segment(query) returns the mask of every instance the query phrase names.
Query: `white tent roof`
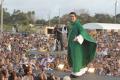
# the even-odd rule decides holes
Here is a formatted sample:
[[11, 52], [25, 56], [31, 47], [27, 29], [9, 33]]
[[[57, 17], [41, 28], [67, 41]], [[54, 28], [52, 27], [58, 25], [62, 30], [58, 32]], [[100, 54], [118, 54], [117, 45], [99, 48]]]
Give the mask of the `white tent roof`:
[[84, 24], [83, 27], [86, 29], [120, 29], [120, 24], [116, 24], [106, 23], [86, 23], [88, 24]]

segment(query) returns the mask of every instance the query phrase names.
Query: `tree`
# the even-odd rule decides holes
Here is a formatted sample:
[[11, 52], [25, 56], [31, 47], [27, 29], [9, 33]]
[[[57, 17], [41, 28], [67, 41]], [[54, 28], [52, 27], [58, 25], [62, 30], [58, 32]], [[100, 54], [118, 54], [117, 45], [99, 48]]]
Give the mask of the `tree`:
[[81, 13], [79, 17], [80, 19], [82, 24], [88, 23], [91, 22], [91, 16], [87, 13], [82, 13], [82, 15]]
[[28, 23], [34, 24], [35, 22], [35, 12], [33, 11], [28, 11], [26, 14], [27, 20], [30, 22]]
[[50, 21], [52, 25], [59, 24], [59, 16], [54, 16], [56, 17], [53, 17]]
[[96, 22], [109, 23], [113, 23], [113, 19], [112, 16], [111, 16], [108, 14], [95, 14], [95, 16], [94, 16], [96, 20]]
[[46, 25], [46, 21], [43, 19], [38, 19], [38, 21], [37, 19], [35, 23], [37, 24]]
[[61, 24], [66, 24], [69, 20], [69, 16], [70, 15], [66, 14], [62, 16], [60, 22], [61, 20]]
[[[3, 15], [4, 13], [3, 18], [4, 24], [10, 24], [11, 20], [10, 13], [6, 11], [8, 10], [5, 8], [3, 10]], [[1, 14], [1, 9], [0, 11], [0, 16]], [[1, 15], [0, 17], [1, 19]]]
[[[117, 14], [116, 17], [116, 22], [119, 23], [120, 23], [120, 14]], [[113, 18], [114, 18], [114, 17], [113, 16]]]
[[28, 18], [27, 20], [26, 14], [22, 12], [19, 10], [16, 11], [15, 10], [11, 16], [13, 25], [14, 24], [19, 24], [28, 25], [29, 23]]

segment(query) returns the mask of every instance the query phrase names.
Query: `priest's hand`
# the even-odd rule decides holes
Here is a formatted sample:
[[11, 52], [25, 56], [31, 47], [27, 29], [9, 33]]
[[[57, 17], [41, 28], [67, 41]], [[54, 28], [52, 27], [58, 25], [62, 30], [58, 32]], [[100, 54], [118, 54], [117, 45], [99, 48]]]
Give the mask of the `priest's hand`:
[[82, 44], [84, 40], [83, 36], [81, 35], [77, 35], [79, 36], [75, 37], [73, 41], [76, 41], [80, 44]]
[[77, 37], [75, 37], [73, 41], [78, 41]]

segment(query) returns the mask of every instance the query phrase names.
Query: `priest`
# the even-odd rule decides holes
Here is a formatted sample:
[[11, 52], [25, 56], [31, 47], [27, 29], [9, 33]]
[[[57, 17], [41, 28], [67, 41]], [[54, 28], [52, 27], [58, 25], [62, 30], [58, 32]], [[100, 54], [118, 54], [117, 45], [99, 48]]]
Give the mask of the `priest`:
[[72, 68], [72, 72], [70, 76], [73, 77], [77, 77], [81, 76], [86, 73], [87, 69], [88, 71], [87, 65], [94, 59], [96, 51], [96, 42], [84, 29], [81, 24], [79, 19], [77, 19], [77, 16], [75, 12], [72, 12], [69, 14], [70, 18], [70, 23], [68, 29], [68, 62], [71, 68]]

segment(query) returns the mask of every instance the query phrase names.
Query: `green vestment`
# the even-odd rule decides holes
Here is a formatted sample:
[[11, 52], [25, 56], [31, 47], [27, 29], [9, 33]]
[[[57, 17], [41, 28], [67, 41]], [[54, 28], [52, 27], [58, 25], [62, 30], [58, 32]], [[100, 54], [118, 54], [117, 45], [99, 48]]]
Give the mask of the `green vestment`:
[[[79, 72], [81, 68], [83, 68], [87, 66], [89, 62], [91, 62], [95, 56], [96, 50], [96, 41], [83, 29], [82, 25], [81, 25], [79, 20], [74, 21], [76, 22], [72, 22], [68, 28], [68, 61], [70, 66], [72, 67], [74, 73], [75, 72]], [[80, 45], [77, 41], [73, 41], [76, 36], [79, 36], [77, 35], [82, 35], [84, 39], [83, 43], [81, 44]]]

